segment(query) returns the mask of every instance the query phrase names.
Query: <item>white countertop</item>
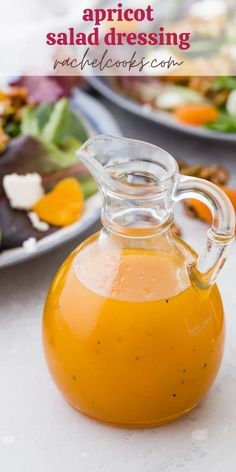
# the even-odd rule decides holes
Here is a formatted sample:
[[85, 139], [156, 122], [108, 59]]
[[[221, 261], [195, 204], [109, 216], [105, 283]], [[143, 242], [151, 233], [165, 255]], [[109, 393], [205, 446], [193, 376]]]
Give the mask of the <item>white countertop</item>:
[[[227, 334], [225, 355], [220, 372], [213, 387], [201, 405], [184, 418], [172, 424], [148, 430], [132, 430], [109, 427], [86, 418], [67, 405], [52, 382], [44, 361], [41, 342], [41, 318], [44, 299], [53, 275], [65, 257], [79, 241], [75, 241], [62, 248], [21, 265], [0, 271], [0, 472], [174, 472], [179, 470], [185, 472], [230, 472], [236, 469], [236, 403], [236, 242], [220, 278], [219, 283], [225, 307]], [[194, 161], [195, 157], [211, 164], [219, 162], [235, 170], [234, 179], [236, 184], [236, 146], [195, 140], [157, 127], [110, 106], [127, 136], [149, 140], [165, 148], [178, 158]], [[196, 248], [195, 236], [200, 241], [205, 237], [206, 227], [203, 223], [185, 218], [178, 209], [178, 222], [185, 226], [184, 237]]]

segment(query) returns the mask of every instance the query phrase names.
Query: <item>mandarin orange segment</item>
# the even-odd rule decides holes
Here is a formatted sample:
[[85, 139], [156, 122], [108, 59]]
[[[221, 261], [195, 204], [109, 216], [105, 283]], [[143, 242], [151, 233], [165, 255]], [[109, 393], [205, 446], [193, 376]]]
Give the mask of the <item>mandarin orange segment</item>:
[[200, 126], [212, 122], [216, 121], [219, 113], [217, 109], [214, 106], [206, 104], [190, 104], [177, 107], [174, 114], [178, 121], [182, 122], [182, 123], [191, 125]]
[[40, 219], [52, 225], [62, 227], [67, 226], [76, 222], [82, 214], [84, 206], [84, 196], [80, 185], [75, 178], [66, 178], [61, 181], [55, 186], [53, 190], [40, 199], [35, 205], [33, 209], [37, 214]]
[[[209, 224], [211, 224], [212, 218], [211, 213], [208, 207], [204, 204], [198, 200], [192, 199], [189, 202], [189, 204], [191, 209], [198, 218], [208, 223]], [[225, 186], [221, 186], [221, 188], [226, 194], [230, 200], [236, 212], [236, 189], [229, 188]]]

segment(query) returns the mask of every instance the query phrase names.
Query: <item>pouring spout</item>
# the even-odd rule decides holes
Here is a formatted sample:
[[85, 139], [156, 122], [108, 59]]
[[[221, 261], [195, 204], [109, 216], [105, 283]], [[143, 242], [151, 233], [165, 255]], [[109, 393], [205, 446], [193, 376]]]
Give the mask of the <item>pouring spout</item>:
[[105, 163], [103, 158], [103, 154], [99, 151], [99, 144], [101, 137], [92, 138], [86, 141], [76, 153], [76, 154], [79, 159], [89, 171], [94, 179], [97, 183], [100, 188], [106, 183], [108, 176], [105, 167]]
[[105, 190], [113, 191], [122, 196], [146, 198], [165, 193], [172, 193], [178, 169], [176, 161], [165, 151], [158, 147], [151, 144], [135, 140], [110, 136], [99, 135], [88, 140], [77, 152], [78, 157], [88, 169], [100, 187], [104, 187]]
[[157, 146], [136, 140], [101, 135], [90, 139], [83, 145], [77, 153], [78, 157], [89, 170], [99, 186], [103, 199], [102, 219], [105, 226], [117, 232], [121, 228], [131, 228], [141, 232], [149, 230], [154, 234], [167, 227], [173, 218], [172, 208], [173, 204], [172, 198], [178, 173], [178, 167], [176, 161], [166, 152]]

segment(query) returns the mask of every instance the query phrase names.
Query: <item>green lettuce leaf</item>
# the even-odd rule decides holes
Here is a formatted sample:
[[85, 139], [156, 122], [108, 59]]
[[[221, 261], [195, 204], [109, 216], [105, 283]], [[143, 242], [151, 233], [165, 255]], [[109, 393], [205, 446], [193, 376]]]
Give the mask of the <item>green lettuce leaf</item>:
[[42, 131], [41, 135], [42, 139], [48, 142], [52, 142], [60, 146], [68, 137], [72, 137], [79, 142], [83, 142], [86, 140], [87, 136], [86, 132], [81, 122], [75, 115], [71, 110], [69, 102], [67, 98], [62, 98], [55, 104], [48, 120]]
[[88, 176], [88, 177], [82, 180], [80, 180], [80, 184], [82, 188], [84, 195], [85, 198], [87, 198], [94, 194], [94, 193], [98, 191], [98, 189], [97, 185], [95, 181], [92, 177]]
[[21, 128], [21, 134], [32, 136], [41, 141], [47, 150], [52, 162], [58, 167], [64, 168], [75, 164], [77, 160], [75, 152], [87, 138], [87, 133], [80, 119], [72, 111], [68, 99], [62, 98], [54, 104], [45, 104], [34, 107], [29, 107], [26, 109], [22, 119]]
[[236, 132], [236, 117], [231, 116], [225, 112], [221, 112], [215, 122], [207, 124], [206, 127], [213, 130], [220, 132]]
[[226, 76], [220, 76], [219, 78], [218, 76], [212, 86], [212, 90], [216, 92], [222, 90], [222, 89], [226, 89], [230, 91], [235, 90], [236, 90], [236, 77]]

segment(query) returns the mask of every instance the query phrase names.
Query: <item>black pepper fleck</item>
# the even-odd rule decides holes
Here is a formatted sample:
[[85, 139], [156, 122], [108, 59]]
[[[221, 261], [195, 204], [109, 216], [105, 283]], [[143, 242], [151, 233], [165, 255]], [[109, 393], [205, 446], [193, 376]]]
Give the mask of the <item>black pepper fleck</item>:
[[203, 368], [206, 368], [207, 367], [207, 363], [204, 363], [203, 366]]
[[77, 377], [73, 375], [72, 378], [75, 382], [77, 379]]
[[140, 359], [137, 355], [136, 360], [138, 361]]
[[101, 343], [99, 339], [97, 342], [97, 344], [99, 344], [100, 346]]
[[176, 394], [174, 393], [171, 395], [174, 397], [176, 397]]
[[186, 369], [182, 369], [184, 370], [181, 372], [186, 373]]
[[167, 304], [169, 301], [168, 299], [165, 300]]

